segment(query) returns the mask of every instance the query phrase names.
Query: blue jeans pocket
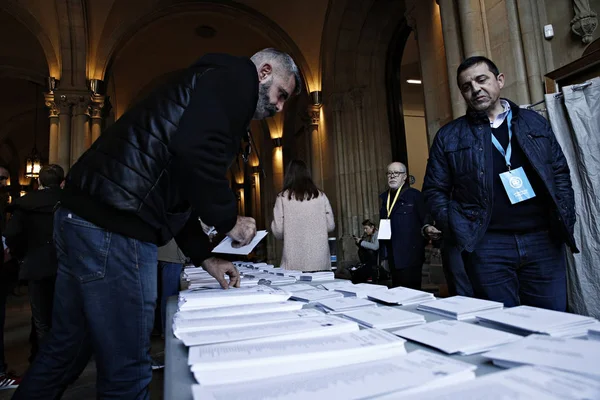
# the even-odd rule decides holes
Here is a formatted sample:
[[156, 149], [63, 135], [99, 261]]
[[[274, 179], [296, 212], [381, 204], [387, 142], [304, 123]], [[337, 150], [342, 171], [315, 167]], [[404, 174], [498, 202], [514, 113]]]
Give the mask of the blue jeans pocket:
[[59, 223], [59, 231], [55, 238], [59, 259], [59, 268], [64, 268], [65, 272], [75, 277], [83, 283], [104, 278], [106, 271], [106, 266], [110, 245], [111, 237], [111, 233], [69, 212], [65, 214]]

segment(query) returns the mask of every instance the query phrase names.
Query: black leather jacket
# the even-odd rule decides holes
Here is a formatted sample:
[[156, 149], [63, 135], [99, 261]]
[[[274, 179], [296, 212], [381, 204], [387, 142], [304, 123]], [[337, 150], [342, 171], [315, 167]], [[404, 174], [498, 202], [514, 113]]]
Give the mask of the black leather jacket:
[[[234, 227], [237, 216], [237, 203], [225, 174], [239, 149], [240, 143], [254, 114], [258, 96], [258, 78], [255, 65], [249, 59], [220, 54], [210, 54], [203, 57], [170, 83], [163, 86], [129, 110], [104, 132], [73, 166], [67, 176], [62, 205], [81, 217], [107, 230], [145, 241], [163, 245], [175, 236], [181, 249], [197, 263], [206, 255], [208, 245], [197, 218], [225, 233]], [[190, 235], [207, 243], [204, 247], [195, 240], [190, 240]]]

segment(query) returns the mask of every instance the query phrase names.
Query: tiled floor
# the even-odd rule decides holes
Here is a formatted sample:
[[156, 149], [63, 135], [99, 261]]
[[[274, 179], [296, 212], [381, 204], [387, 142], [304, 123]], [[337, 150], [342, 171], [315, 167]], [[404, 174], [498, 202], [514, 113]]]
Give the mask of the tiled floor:
[[[30, 349], [28, 339], [30, 331], [30, 310], [26, 288], [22, 288], [19, 296], [9, 296], [6, 313], [5, 334], [5, 357], [10, 369], [19, 374], [23, 374], [29, 365], [27, 360]], [[95, 364], [92, 360], [75, 384], [67, 390], [62, 399], [67, 400], [84, 400], [96, 398], [95, 386], [96, 370]], [[150, 386], [151, 400], [163, 399], [163, 370], [158, 370], [153, 373], [153, 380]], [[152, 339], [152, 350], [154, 354], [164, 352], [164, 341], [158, 337]], [[7, 400], [11, 398], [14, 390], [0, 390], [0, 400]]]

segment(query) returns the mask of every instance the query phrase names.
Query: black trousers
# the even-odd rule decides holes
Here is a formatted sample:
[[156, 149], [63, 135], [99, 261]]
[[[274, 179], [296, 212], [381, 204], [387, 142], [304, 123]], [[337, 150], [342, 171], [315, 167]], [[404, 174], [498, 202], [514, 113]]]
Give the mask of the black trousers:
[[31, 280], [28, 282], [29, 288], [29, 296], [33, 322], [37, 339], [37, 346], [32, 342], [32, 359], [37, 352], [37, 347], [42, 344], [43, 339], [50, 331], [52, 323], [52, 310], [54, 295], [56, 277], [52, 276], [38, 280]]
[[388, 262], [392, 280], [392, 284], [391, 287], [396, 287], [400, 286], [418, 290], [421, 290], [422, 284], [422, 272], [423, 264], [421, 263], [417, 265], [408, 267], [409, 268], [397, 269], [395, 266], [393, 254], [391, 247], [388, 250]]

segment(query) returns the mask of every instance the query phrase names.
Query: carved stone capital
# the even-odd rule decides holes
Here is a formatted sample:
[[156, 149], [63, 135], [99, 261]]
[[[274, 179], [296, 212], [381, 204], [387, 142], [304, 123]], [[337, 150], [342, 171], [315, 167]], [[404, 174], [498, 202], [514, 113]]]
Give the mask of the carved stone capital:
[[319, 125], [320, 117], [320, 111], [321, 107], [316, 105], [310, 105], [307, 110], [309, 118], [309, 124], [312, 126], [317, 126]]
[[592, 10], [588, 0], [573, 0], [573, 5], [575, 13], [575, 17], [570, 22], [572, 32], [581, 37], [582, 43], [588, 44], [592, 41], [593, 33], [597, 27], [598, 23], [597, 14]]
[[45, 105], [49, 110], [49, 118], [53, 118], [58, 117], [59, 113], [59, 108], [56, 102], [55, 103], [54, 94], [52, 93], [44, 93], [45, 101]]
[[93, 119], [98, 119], [102, 118], [101, 113], [104, 106], [105, 97], [100, 95], [92, 95], [91, 99], [90, 110], [90, 117]]

